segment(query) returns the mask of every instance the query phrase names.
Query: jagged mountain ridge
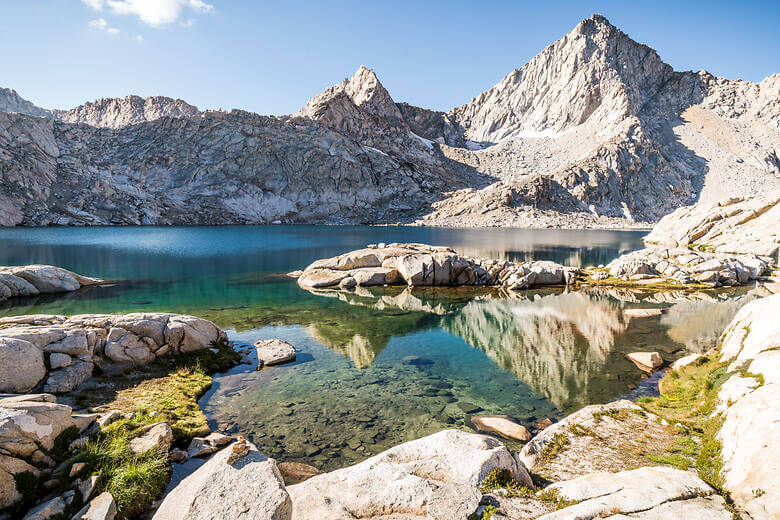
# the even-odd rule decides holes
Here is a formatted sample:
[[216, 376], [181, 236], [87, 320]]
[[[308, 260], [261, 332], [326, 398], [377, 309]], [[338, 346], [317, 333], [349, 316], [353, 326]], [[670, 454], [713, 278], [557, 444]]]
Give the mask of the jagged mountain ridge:
[[[578, 227], [631, 225], [635, 221], [653, 221], [676, 208], [702, 198], [752, 194], [778, 185], [780, 174], [780, 76], [774, 74], [759, 84], [716, 78], [704, 72], [674, 72], [650, 47], [635, 42], [596, 14], [469, 103], [444, 113], [395, 102], [373, 72], [363, 66], [350, 78], [312, 98], [296, 115], [277, 117], [235, 112], [201, 111], [183, 101], [164, 97], [105, 99], [66, 111], [47, 111], [20, 102], [8, 103], [0, 90], [0, 110], [27, 114], [0, 114], [0, 224], [81, 224], [299, 222], [413, 222], [436, 225], [497, 225]], [[92, 185], [106, 186], [97, 199]], [[49, 117], [45, 123], [28, 116]]]

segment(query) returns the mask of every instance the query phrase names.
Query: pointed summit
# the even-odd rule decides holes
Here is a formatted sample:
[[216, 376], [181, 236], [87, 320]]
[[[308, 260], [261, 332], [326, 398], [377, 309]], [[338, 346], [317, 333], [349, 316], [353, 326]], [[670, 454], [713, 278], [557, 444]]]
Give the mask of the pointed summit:
[[51, 117], [52, 113], [45, 109], [38, 107], [31, 102], [23, 98], [13, 89], [0, 87], [0, 112], [14, 112], [39, 117]]
[[602, 15], [595, 14], [581, 22], [565, 36], [552, 44], [518, 70], [513, 71], [494, 87], [453, 112], [462, 127], [468, 128], [467, 137], [475, 141], [497, 142], [503, 139], [518, 137], [554, 136], [588, 122], [596, 132], [608, 132], [627, 117], [637, 114], [642, 107], [672, 75], [672, 68], [663, 62], [652, 48], [636, 42], [614, 26]]
[[358, 107], [378, 117], [394, 122], [402, 119], [401, 113], [390, 95], [379, 80], [373, 70], [361, 65], [349, 80], [344, 82], [344, 91]]

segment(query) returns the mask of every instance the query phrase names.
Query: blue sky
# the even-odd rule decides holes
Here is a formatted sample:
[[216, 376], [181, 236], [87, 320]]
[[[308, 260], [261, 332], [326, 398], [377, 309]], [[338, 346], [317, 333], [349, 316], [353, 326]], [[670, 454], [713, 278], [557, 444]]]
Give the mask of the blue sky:
[[46, 108], [70, 108], [88, 100], [132, 94], [177, 96], [202, 108], [240, 108], [268, 115], [295, 112], [310, 97], [353, 73], [361, 63], [374, 69], [395, 100], [445, 110], [469, 101], [596, 11], [634, 38], [653, 47], [677, 70], [708, 70], [716, 75], [758, 81], [780, 69], [780, 1], [732, 2], [625, 2], [430, 1], [426, 2], [335, 1], [141, 0], [0, 0], [0, 86], [15, 88], [24, 97]]

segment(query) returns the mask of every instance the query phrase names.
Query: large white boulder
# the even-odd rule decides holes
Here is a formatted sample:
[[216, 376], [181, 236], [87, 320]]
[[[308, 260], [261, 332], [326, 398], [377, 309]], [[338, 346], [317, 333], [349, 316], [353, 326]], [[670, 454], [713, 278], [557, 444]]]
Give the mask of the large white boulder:
[[242, 439], [217, 453], [202, 466], [178, 484], [164, 499], [152, 520], [232, 520], [240, 518], [254, 518], [266, 520], [289, 520], [292, 516], [292, 504], [274, 460], [265, 456], [253, 445]]
[[431, 519], [448, 520], [465, 518], [476, 510], [482, 497], [477, 487], [493, 468], [508, 469], [516, 480], [531, 485], [530, 476], [499, 441], [490, 437], [453, 430], [446, 430], [426, 437], [402, 444], [353, 466], [316, 476], [288, 488], [293, 504], [293, 518], [297, 520], [327, 519], [331, 520], [378, 519]]
[[271, 339], [269, 340], [261, 340], [255, 343], [258, 358], [263, 364], [268, 366], [286, 363], [295, 360], [296, 356], [296, 351], [294, 346], [287, 342], [277, 339]]
[[722, 445], [721, 455], [724, 463], [723, 473], [725, 485], [734, 501], [746, 510], [754, 520], [773, 520], [780, 517], [780, 457], [777, 452], [778, 440], [780, 436], [780, 383], [762, 385], [738, 400], [726, 409], [724, 422], [718, 435]]
[[26, 266], [20, 266], [4, 267], [0, 268], [1, 273], [9, 274], [23, 279], [36, 288], [39, 293], [53, 293], [74, 291], [85, 285], [90, 285], [99, 282], [100, 280], [85, 277], [59, 267], [46, 265], [30, 265]]
[[41, 448], [48, 450], [52, 449], [57, 436], [66, 429], [77, 424], [71, 415], [71, 407], [58, 403], [35, 401], [2, 401], [0, 405], [0, 450], [11, 455], [28, 458]]
[[0, 335], [0, 392], [16, 393], [30, 391], [46, 376], [43, 352], [33, 344], [24, 340], [12, 338], [5, 338]]

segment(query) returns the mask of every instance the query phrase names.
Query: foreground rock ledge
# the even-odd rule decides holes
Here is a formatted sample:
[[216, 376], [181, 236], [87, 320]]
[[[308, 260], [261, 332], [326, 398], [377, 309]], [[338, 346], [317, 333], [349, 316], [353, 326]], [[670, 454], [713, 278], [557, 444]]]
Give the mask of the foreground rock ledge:
[[48, 265], [28, 265], [26, 266], [16, 266], [0, 267], [0, 303], [14, 297], [33, 296], [44, 294], [68, 292], [77, 290], [82, 287], [99, 283], [102, 280], [82, 276], [62, 268]]
[[577, 268], [563, 266], [549, 261], [540, 261], [520, 263], [498, 260], [470, 258], [458, 255], [452, 248], [409, 243], [392, 243], [373, 245], [332, 258], [318, 260], [307, 267], [298, 279], [298, 284], [305, 288], [342, 287], [397, 285], [420, 286], [502, 286], [514, 289], [523, 289], [535, 286], [573, 284], [579, 272]]
[[0, 388], [0, 392], [29, 392], [43, 381], [45, 392], [60, 393], [72, 390], [90, 378], [96, 365], [106, 373], [118, 372], [136, 366], [142, 366], [161, 356], [190, 352], [210, 347], [214, 342], [227, 339], [226, 334], [210, 321], [191, 316], [162, 313], [134, 313], [122, 315], [89, 314], [67, 317], [52, 315], [27, 315], [0, 319]]

